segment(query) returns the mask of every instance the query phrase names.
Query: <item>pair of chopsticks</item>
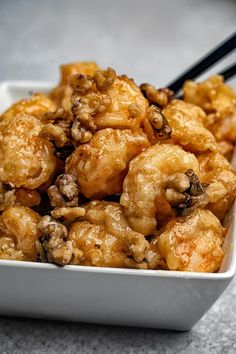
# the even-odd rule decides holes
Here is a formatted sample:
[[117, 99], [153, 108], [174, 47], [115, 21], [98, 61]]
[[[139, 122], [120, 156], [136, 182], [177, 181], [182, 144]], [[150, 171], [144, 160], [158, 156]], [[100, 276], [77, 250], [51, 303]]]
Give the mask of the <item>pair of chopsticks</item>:
[[[174, 80], [166, 86], [173, 91], [175, 95], [181, 90], [182, 86], [186, 80], [195, 79], [216, 63], [221, 59], [231, 52], [236, 48], [236, 32], [229, 37], [208, 53], [191, 66]], [[224, 77], [225, 81], [232, 77], [232, 76], [236, 75], [236, 61], [234, 64], [220, 72], [219, 75], [222, 75]]]

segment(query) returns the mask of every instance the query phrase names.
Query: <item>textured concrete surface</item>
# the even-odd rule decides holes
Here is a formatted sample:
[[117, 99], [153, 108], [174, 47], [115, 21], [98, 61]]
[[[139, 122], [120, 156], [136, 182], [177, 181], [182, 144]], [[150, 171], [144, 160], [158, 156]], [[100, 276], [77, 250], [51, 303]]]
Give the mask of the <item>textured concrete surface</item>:
[[[23, 0], [0, 0], [0, 80], [57, 80], [57, 67], [60, 63], [76, 60], [96, 60], [103, 66], [113, 66], [121, 73], [126, 73], [135, 78], [138, 82], [149, 81], [159, 85], [164, 85], [205, 52], [235, 30], [236, 2], [227, 0], [222, 1], [206, 0], [153, 1], [123, 0], [117, 1], [103, 0], [97, 1], [87, 0], [81, 1], [43, 0], [39, 1]], [[236, 354], [236, 279], [201, 321], [190, 332], [180, 333], [164, 331], [55, 322], [9, 318], [0, 318], [0, 353], [110, 353], [224, 353]], [[226, 59], [225, 63], [232, 62], [233, 56]], [[212, 71], [217, 71], [222, 64]]]

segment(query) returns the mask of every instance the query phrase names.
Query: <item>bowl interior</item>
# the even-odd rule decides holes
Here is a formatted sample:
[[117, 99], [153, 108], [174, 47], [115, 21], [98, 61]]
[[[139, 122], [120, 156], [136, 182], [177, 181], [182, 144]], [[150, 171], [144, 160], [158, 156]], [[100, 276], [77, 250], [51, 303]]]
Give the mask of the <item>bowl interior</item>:
[[[6, 110], [10, 105], [23, 98], [28, 98], [34, 93], [42, 92], [46, 93], [56, 84], [49, 82], [18, 81], [11, 81], [0, 84], [0, 114]], [[223, 277], [223, 274], [228, 277], [232, 277], [236, 271], [236, 240], [235, 242], [236, 232], [235, 218], [236, 212], [236, 204], [234, 203], [225, 220], [225, 225], [228, 229], [225, 239], [224, 246], [225, 256], [220, 269], [218, 273], [212, 274], [210, 276], [216, 276], [220, 274], [220, 272]], [[189, 277], [189, 275], [184, 272], [176, 272], [170, 271], [168, 272], [164, 271], [166, 276], [170, 276], [180, 274], [184, 276]], [[235, 152], [232, 161], [233, 166], [236, 168], [236, 150]], [[211, 274], [195, 273], [202, 277], [208, 276]], [[123, 270], [122, 268], [121, 272], [138, 272], [135, 270]], [[16, 263], [13, 261], [4, 261], [4, 263], [12, 264]], [[109, 268], [102, 268], [101, 271], [107, 272]], [[146, 271], [138, 270], [139, 274], [143, 273], [146, 274]], [[66, 266], [69, 268], [74, 268], [74, 266]], [[53, 267], [53, 265], [48, 265], [49, 268]], [[29, 265], [30, 262], [26, 263]], [[88, 269], [92, 267], [87, 267]]]

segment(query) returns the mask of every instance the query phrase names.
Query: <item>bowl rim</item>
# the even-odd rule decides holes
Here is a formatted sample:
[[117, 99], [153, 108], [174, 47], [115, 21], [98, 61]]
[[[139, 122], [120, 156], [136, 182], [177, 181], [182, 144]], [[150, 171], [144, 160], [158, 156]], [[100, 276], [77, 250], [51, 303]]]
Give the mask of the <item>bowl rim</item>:
[[[100, 267], [91, 266], [73, 265], [60, 266], [48, 263], [27, 262], [23, 261], [3, 260], [0, 259], [0, 269], [2, 266], [32, 269], [51, 270], [55, 271], [59, 270], [80, 272], [87, 273], [91, 273], [121, 275], [131, 275], [159, 277], [165, 278], [198, 279], [208, 279], [210, 280], [229, 279], [233, 278], [236, 272], [236, 220], [236, 201], [233, 207], [232, 236], [232, 242], [230, 245], [232, 254], [230, 263], [225, 271], [216, 273], [194, 272], [162, 270], [150, 270], [136, 269], [122, 268]], [[43, 90], [48, 90], [54, 87], [55, 82], [47, 81], [17, 80], [5, 80], [0, 82], [0, 89], [17, 88], [37, 91], [38, 89]]]

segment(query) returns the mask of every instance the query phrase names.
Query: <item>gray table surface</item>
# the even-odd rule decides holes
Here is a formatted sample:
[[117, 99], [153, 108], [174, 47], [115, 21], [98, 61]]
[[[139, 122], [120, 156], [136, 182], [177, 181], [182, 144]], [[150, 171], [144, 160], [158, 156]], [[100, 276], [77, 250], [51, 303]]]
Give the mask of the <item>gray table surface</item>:
[[[159, 86], [164, 85], [195, 60], [228, 35], [235, 30], [236, 1], [192, 0], [141, 1], [123, 0], [118, 1], [104, 0], [97, 1], [87, 0], [83, 1], [43, 0], [39, 1], [23, 0], [0, 0], [0, 80], [43, 80], [56, 81], [58, 77], [58, 67], [60, 63], [76, 60], [95, 60], [102, 66], [112, 66], [119, 72], [135, 78], [137, 82], [149, 81]], [[116, 353], [236, 353], [236, 280], [234, 280], [223, 295], [200, 322], [190, 332], [180, 333], [156, 330], [69, 323], [0, 317], [0, 353]], [[232, 62], [233, 56], [226, 59], [225, 63]], [[219, 70], [219, 65], [214, 70]]]

